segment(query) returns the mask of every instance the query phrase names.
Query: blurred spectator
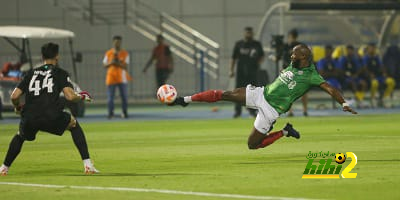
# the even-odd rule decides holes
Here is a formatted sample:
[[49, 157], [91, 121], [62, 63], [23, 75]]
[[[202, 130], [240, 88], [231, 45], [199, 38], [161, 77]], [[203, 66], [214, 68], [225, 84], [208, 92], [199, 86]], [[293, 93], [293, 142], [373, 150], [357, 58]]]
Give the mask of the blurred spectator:
[[157, 46], [153, 48], [152, 54], [145, 67], [143, 70], [143, 73], [146, 73], [147, 69], [150, 67], [154, 60], [156, 61], [156, 78], [157, 86], [159, 87], [165, 84], [173, 70], [173, 59], [171, 51], [169, 46], [164, 43], [164, 39], [162, 35], [157, 35]]
[[291, 62], [291, 56], [293, 48], [298, 45], [301, 44], [298, 40], [297, 42], [298, 36], [298, 31], [295, 29], [291, 29], [288, 33], [287, 40], [287, 42], [284, 46], [283, 52], [282, 55], [283, 67], [284, 69], [288, 67]]
[[391, 44], [387, 49], [383, 57], [383, 62], [384, 66], [386, 66], [388, 75], [389, 74], [392, 75], [395, 80], [400, 81], [400, 48], [395, 44]]
[[[302, 43], [297, 40], [298, 38], [298, 31], [295, 29], [291, 29], [288, 33], [287, 43], [284, 46], [283, 52], [282, 55], [283, 65], [283, 69], [287, 68], [290, 65], [291, 61], [291, 56], [293, 48], [298, 45]], [[308, 102], [307, 92], [302, 96], [301, 100], [303, 105], [303, 114], [304, 116], [308, 116], [307, 106]], [[288, 116], [294, 116], [293, 111], [291, 108], [288, 113]]]
[[106, 52], [103, 61], [104, 66], [107, 70], [106, 80], [108, 101], [108, 117], [109, 119], [113, 118], [114, 114], [114, 103], [115, 89], [118, 88], [119, 90], [122, 102], [122, 111], [121, 118], [128, 118], [128, 114], [127, 109], [128, 105], [127, 100], [127, 84], [130, 79], [131, 81], [131, 77], [127, 71], [127, 66], [129, 63], [129, 53], [125, 50], [121, 48], [122, 40], [122, 36], [114, 36], [113, 39], [113, 48], [112, 48]]
[[332, 58], [333, 48], [331, 45], [327, 45], [326, 47], [325, 45], [325, 57], [318, 61], [317, 64], [317, 68], [322, 77], [332, 86], [340, 90], [342, 88], [340, 83], [339, 80], [341, 76], [341, 70], [338, 66], [338, 65], [337, 61]]
[[[325, 45], [325, 57], [318, 61], [317, 64], [317, 69], [320, 74], [327, 82], [327, 83], [336, 88], [339, 90], [342, 90], [341, 84], [340, 84], [339, 80], [341, 77], [342, 71], [338, 66], [338, 65], [337, 61], [332, 58], [333, 48], [331, 45], [327, 45], [326, 47]], [[333, 102], [333, 107], [336, 108], [336, 104], [337, 103]]]
[[[22, 59], [23, 57], [21, 56], [21, 62], [6, 62], [3, 66], [0, 72], [0, 81], [2, 80], [9, 81], [13, 81], [17, 82], [21, 79], [22, 75], [21, 69], [22, 63], [26, 61], [26, 59], [24, 60]], [[2, 114], [3, 104], [1, 96], [0, 99], [0, 120], [2, 120], [3, 119]], [[1, 85], [0, 87], [1, 89]]]
[[359, 56], [357, 54], [353, 46], [351, 45], [347, 45], [346, 47], [346, 51], [345, 55], [341, 56], [338, 61], [338, 67], [342, 70], [344, 74], [344, 78], [341, 83], [344, 88], [348, 88], [352, 90], [355, 96], [356, 102], [357, 100], [357, 105], [359, 108], [362, 107], [362, 103], [364, 99], [366, 90], [367, 90], [367, 84], [365, 80], [360, 77], [359, 76], [361, 72], [362, 67]]
[[366, 49], [366, 53], [362, 60], [363, 62], [363, 72], [362, 76], [369, 82], [371, 90], [371, 106], [374, 107], [378, 106], [376, 99], [376, 94], [379, 90], [379, 105], [386, 107], [391, 107], [390, 97], [395, 87], [395, 82], [393, 78], [388, 75], [386, 70], [380, 58], [376, 53], [376, 48], [375, 44], [369, 43]]
[[21, 70], [20, 69], [22, 65], [21, 63], [6, 62], [3, 66], [2, 70], [1, 71], [0, 78], [4, 79], [13, 80], [18, 80], [21, 78], [22, 74]]
[[[264, 53], [262, 45], [259, 41], [254, 40], [253, 35], [254, 37], [253, 28], [251, 27], [246, 27], [244, 30], [244, 39], [236, 42], [233, 52], [232, 57], [230, 69], [230, 77], [235, 77], [235, 66], [237, 63], [236, 76], [236, 88], [245, 87], [249, 84], [257, 85], [257, 74], [264, 57]], [[242, 105], [238, 104], [235, 104], [235, 112], [233, 117], [236, 118], [241, 116], [242, 109]], [[248, 109], [251, 116], [256, 117], [256, 110], [252, 109]]]

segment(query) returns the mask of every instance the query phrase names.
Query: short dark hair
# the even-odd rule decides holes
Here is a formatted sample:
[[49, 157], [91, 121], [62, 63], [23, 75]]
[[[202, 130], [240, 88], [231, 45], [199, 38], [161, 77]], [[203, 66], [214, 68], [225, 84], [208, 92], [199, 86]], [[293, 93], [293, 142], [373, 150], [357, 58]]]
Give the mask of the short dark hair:
[[248, 26], [244, 28], [244, 30], [249, 32], [253, 32], [253, 28], [249, 26]]
[[299, 37], [298, 36], [298, 32], [297, 29], [291, 29], [288, 33], [288, 35], [290, 35], [294, 37], [295, 38]]
[[165, 38], [161, 35], [163, 34], [159, 34], [155, 37], [158, 39], [163, 39]]
[[59, 45], [54, 43], [50, 43], [52, 42], [44, 44], [41, 48], [42, 57], [45, 59], [52, 59], [56, 57], [58, 55], [59, 51]]
[[115, 35], [114, 37], [113, 35], [113, 40], [122, 40], [122, 37], [119, 35]]

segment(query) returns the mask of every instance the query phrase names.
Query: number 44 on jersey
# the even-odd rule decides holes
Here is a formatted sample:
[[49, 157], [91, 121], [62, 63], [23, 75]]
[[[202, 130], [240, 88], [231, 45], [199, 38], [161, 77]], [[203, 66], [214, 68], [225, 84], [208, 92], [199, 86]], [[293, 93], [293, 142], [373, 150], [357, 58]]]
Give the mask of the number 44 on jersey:
[[[29, 92], [34, 92], [34, 96], [39, 96], [42, 90], [48, 93], [52, 93], [54, 84], [53, 83], [53, 78], [52, 78], [50, 73], [46, 73], [45, 77], [42, 79], [38, 78], [39, 74], [37, 74], [33, 75], [31, 81], [30, 79], [29, 88]], [[45, 90], [47, 87], [47, 91]]]

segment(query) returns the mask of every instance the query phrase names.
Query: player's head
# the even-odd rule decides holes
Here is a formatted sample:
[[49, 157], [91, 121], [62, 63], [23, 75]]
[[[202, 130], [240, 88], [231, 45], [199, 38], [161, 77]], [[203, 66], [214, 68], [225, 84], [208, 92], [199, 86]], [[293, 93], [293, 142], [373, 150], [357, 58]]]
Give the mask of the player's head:
[[291, 43], [297, 41], [298, 36], [298, 32], [297, 29], [291, 29], [288, 33], [288, 43]]
[[303, 44], [296, 45], [293, 49], [291, 57], [292, 65], [293, 67], [298, 68], [302, 66], [307, 66], [309, 65], [311, 61], [312, 55], [311, 51], [307, 45]]
[[350, 45], [347, 45], [346, 48], [347, 56], [354, 56], [355, 53], [354, 46]]
[[371, 56], [374, 56], [376, 53], [376, 47], [375, 43], [370, 43], [367, 45], [366, 52], [367, 54]]
[[326, 45], [325, 48], [325, 57], [329, 58], [332, 57], [333, 50], [333, 46], [331, 45]]
[[162, 44], [164, 40], [163, 36], [160, 34], [159, 33], [156, 37], [157, 41], [158, 44]]
[[244, 32], [244, 36], [245, 40], [250, 41], [248, 40], [252, 40], [254, 36], [253, 29], [252, 27], [245, 27]]
[[54, 43], [50, 43], [52, 42], [44, 44], [41, 48], [42, 59], [45, 60], [49, 60], [53, 59], [57, 61], [59, 57], [59, 45]]
[[122, 37], [118, 35], [114, 35], [116, 36], [113, 36], [113, 47], [116, 49], [120, 49], [122, 44]]

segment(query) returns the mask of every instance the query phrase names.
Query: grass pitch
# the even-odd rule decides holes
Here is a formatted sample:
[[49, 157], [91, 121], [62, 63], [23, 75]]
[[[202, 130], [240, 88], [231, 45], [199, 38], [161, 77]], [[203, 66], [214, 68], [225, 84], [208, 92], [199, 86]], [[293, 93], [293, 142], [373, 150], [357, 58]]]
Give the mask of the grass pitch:
[[[378, 115], [329, 117], [289, 118], [279, 119], [274, 129], [281, 129], [288, 120], [302, 133], [301, 139], [283, 138], [267, 148], [258, 150], [248, 150], [246, 142], [253, 123], [253, 119], [223, 120], [212, 120], [136, 121], [92, 123], [82, 123], [89, 145], [91, 156], [96, 166], [102, 173], [97, 175], [87, 176], [83, 175], [83, 167], [68, 131], [61, 137], [39, 133], [36, 141], [25, 143], [22, 152], [13, 165], [7, 177], [0, 177], [0, 182], [8, 182], [83, 186], [121, 187], [202, 192], [222, 194], [234, 194], [258, 196], [322, 199], [400, 199], [400, 177], [399, 173], [400, 159], [400, 130], [399, 126], [400, 114]], [[48, 188], [0, 185], [0, 199], [144, 199], [231, 199], [227, 198], [145, 192], [93, 190], [70, 188]], [[318, 180], [300, 179], [307, 163], [306, 155], [310, 152], [354, 152], [358, 158], [358, 164], [351, 172], [358, 173], [357, 179]], [[17, 130], [17, 124], [7, 125], [2, 124], [0, 136], [0, 160], [4, 157], [10, 140]]]

